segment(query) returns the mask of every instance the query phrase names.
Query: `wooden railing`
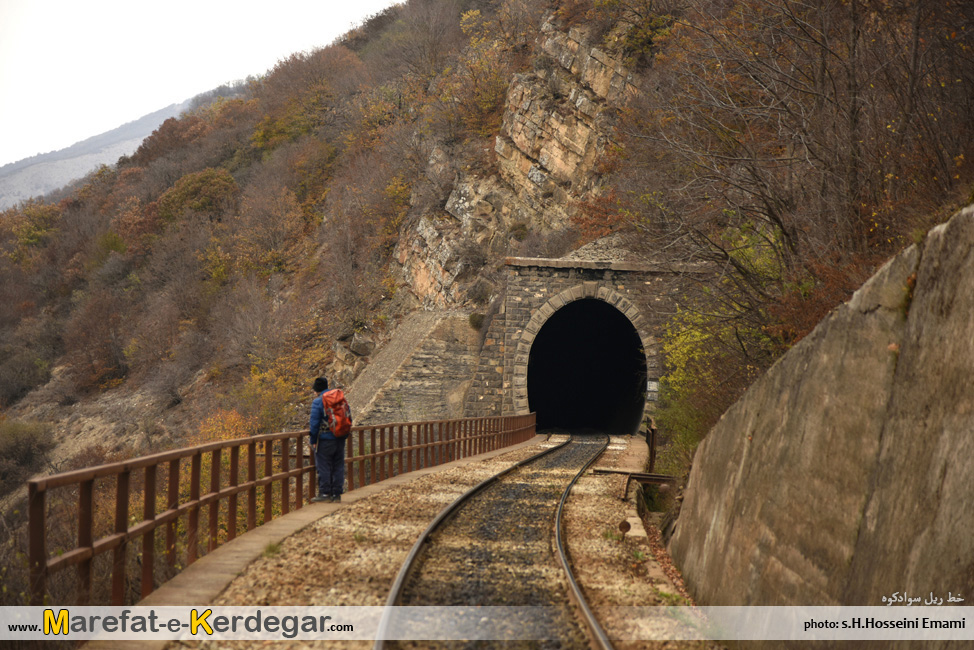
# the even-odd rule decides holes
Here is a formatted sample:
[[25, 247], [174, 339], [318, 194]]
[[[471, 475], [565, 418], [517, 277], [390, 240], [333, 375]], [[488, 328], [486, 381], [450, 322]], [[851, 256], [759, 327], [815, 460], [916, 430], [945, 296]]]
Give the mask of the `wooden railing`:
[[[72, 566], [76, 568], [75, 585], [59, 588], [57, 597], [68, 597], [80, 604], [91, 603], [94, 579], [110, 582], [111, 604], [121, 605], [152, 593], [160, 573], [170, 576], [244, 530], [251, 530], [280, 514], [302, 507], [316, 492], [316, 478], [307, 443], [308, 431], [271, 434], [211, 443], [46, 477], [29, 480], [29, 558], [32, 605], [41, 605], [48, 597], [51, 578]], [[535, 415], [526, 415], [354, 427], [346, 442], [346, 477], [349, 490], [401, 474], [526, 441], [535, 434]], [[141, 573], [138, 593], [131, 589], [131, 573]], [[104, 562], [111, 551], [110, 567], [94, 569], [95, 561]], [[142, 547], [130, 552], [140, 539]], [[205, 551], [200, 547], [205, 533]]]

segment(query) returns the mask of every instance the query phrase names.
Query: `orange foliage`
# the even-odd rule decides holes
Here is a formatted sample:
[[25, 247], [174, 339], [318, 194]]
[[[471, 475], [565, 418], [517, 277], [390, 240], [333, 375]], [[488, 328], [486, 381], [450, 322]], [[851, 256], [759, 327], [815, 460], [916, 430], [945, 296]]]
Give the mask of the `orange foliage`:
[[572, 219], [573, 224], [580, 230], [580, 243], [589, 242], [608, 235], [626, 225], [627, 217], [615, 188], [604, 193], [579, 203], [579, 211]]
[[218, 218], [222, 212], [233, 209], [239, 189], [233, 177], [224, 169], [209, 168], [199, 172], [187, 174], [181, 178], [166, 192], [158, 199], [159, 216], [166, 221], [178, 220], [187, 210], [209, 214], [213, 218]]
[[66, 349], [75, 371], [75, 381], [79, 388], [86, 389], [105, 386], [124, 376], [128, 369], [122, 348], [124, 320], [119, 298], [108, 292], [102, 291], [93, 295], [74, 314], [65, 327], [64, 341]]
[[316, 225], [320, 218], [318, 211], [327, 196], [337, 154], [337, 150], [326, 141], [310, 140], [298, 151], [296, 159], [292, 163], [292, 169], [297, 178], [296, 195], [307, 221]]
[[197, 440], [199, 444], [219, 440], [230, 440], [258, 434], [258, 419], [255, 415], [245, 416], [233, 409], [225, 409], [221, 408], [204, 420], [200, 426]]
[[146, 166], [153, 161], [175, 151], [186, 148], [205, 137], [209, 132], [211, 127], [205, 120], [196, 115], [187, 115], [180, 118], [169, 118], [141, 144], [129, 160], [136, 166]]
[[155, 209], [150, 210], [143, 206], [138, 199], [133, 197], [128, 199], [118, 207], [112, 222], [112, 228], [124, 241], [128, 254], [136, 258], [141, 257], [148, 253], [151, 247], [151, 236], [157, 233], [161, 222]]
[[835, 306], [847, 301], [873, 271], [880, 259], [858, 257], [845, 262], [815, 261], [808, 264], [808, 277], [803, 281], [792, 282], [777, 301], [769, 305], [768, 310], [774, 322], [767, 327], [768, 334], [777, 337], [786, 345], [793, 345], [810, 333]]

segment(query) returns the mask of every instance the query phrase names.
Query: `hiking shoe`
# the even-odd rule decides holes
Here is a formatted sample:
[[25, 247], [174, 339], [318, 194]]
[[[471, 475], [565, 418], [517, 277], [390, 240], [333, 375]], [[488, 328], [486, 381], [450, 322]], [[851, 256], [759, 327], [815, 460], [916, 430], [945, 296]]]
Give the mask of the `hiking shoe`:
[[329, 501], [332, 499], [331, 498], [325, 495], [318, 495], [312, 498], [311, 497], [311, 502], [320, 502]]
[[335, 495], [331, 497], [332, 502], [340, 503], [341, 501], [341, 495]]

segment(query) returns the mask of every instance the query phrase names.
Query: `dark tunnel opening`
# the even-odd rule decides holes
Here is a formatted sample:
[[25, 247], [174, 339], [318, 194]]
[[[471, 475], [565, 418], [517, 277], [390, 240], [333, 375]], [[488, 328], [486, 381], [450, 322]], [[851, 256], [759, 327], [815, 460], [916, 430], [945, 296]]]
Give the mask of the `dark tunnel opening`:
[[581, 299], [567, 305], [551, 316], [538, 332], [530, 351], [527, 375], [528, 396], [530, 409], [536, 412], [539, 430], [557, 428], [573, 430], [594, 429], [615, 434], [629, 434], [637, 431], [642, 421], [647, 385], [647, 363], [640, 336], [627, 317], [610, 304], [598, 299]]

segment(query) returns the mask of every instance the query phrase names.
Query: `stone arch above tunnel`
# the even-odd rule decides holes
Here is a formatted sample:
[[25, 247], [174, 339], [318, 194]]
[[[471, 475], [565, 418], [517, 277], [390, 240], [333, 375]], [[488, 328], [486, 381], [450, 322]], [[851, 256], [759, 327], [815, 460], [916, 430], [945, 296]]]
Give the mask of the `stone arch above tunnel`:
[[[639, 373], [639, 377], [626, 380], [625, 385], [617, 388], [633, 393], [634, 388], [639, 394], [627, 395], [627, 414], [617, 414], [614, 404], [607, 404], [613, 418], [622, 415], [624, 422], [611, 424], [616, 433], [630, 433], [635, 431], [644, 417], [648, 395], [655, 399], [655, 391], [647, 391], [647, 387], [655, 388], [656, 377], [649, 377], [650, 363], [647, 359], [647, 351], [654, 352], [654, 338], [647, 333], [647, 323], [634, 303], [616, 290], [592, 281], [578, 284], [555, 295], [534, 312], [518, 340], [513, 365], [513, 400], [515, 413], [522, 414], [537, 410], [542, 398], [532, 399], [529, 368], [532, 362], [537, 366], [541, 365], [532, 354], [541, 335], [570, 311], [582, 313], [595, 311], [589, 318], [614, 320], [613, 337], [627, 338], [621, 345], [630, 353], [638, 353], [642, 358], [638, 366], [629, 365], [626, 372]], [[553, 424], [545, 421], [544, 414], [539, 412], [540, 426]], [[620, 323], [628, 324], [631, 329], [628, 336], [624, 326], [620, 329]], [[578, 385], [590, 394], [594, 387]], [[596, 401], [612, 400], [612, 396], [603, 396]], [[593, 383], [602, 384], [601, 379], [593, 378]], [[564, 422], [558, 421], [558, 426], [569, 426]], [[570, 359], [570, 365], [574, 365], [576, 359]], [[586, 383], [583, 377], [578, 384]], [[598, 408], [594, 403], [591, 408]]]
[[679, 290], [680, 277], [687, 272], [630, 262], [532, 258], [507, 258], [505, 287], [501, 297], [492, 304], [483, 330], [477, 368], [465, 396], [463, 414], [469, 417], [530, 413], [527, 367], [533, 345], [537, 342], [539, 334], [557, 313], [585, 299], [612, 307], [639, 339], [633, 347], [642, 348], [646, 362], [647, 386], [644, 409], [651, 409], [657, 395], [659, 368], [656, 333], [672, 306], [669, 295]]

